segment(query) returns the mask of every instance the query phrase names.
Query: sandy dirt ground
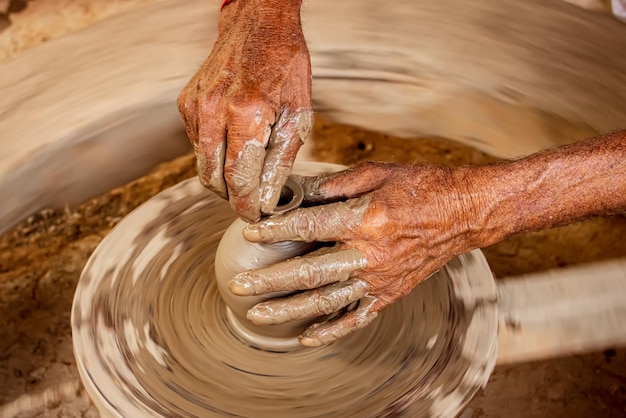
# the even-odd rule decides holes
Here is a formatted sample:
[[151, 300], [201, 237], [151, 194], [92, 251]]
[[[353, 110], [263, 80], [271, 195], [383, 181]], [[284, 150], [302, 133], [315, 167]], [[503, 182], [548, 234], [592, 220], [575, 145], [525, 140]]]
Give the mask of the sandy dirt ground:
[[[0, 405], [20, 400], [26, 405], [44, 390], [70, 384], [64, 399], [54, 400], [45, 408], [25, 408], [20, 417], [97, 417], [98, 413], [79, 387], [71, 386], [77, 375], [72, 349], [69, 317], [73, 293], [83, 266], [101, 239], [130, 211], [160, 191], [196, 174], [193, 157], [189, 155], [157, 167], [146, 176], [74, 208], [50, 208], [30, 217], [14, 230], [0, 237]], [[615, 347], [604, 352], [524, 364], [498, 367], [485, 391], [474, 400], [462, 417], [626, 417], [626, 350]], [[626, 216], [617, 216], [579, 223], [566, 227], [523, 235], [484, 250], [497, 278], [626, 255]], [[383, 160], [413, 163], [436, 163], [451, 166], [470, 163], [484, 164], [496, 161], [489, 156], [438, 138], [405, 140], [317, 121], [311, 152], [315, 159], [349, 165], [368, 160]], [[149, 0], [58, 0], [0, 1], [0, 62], [8, 60], [19, 51], [81, 27], [105, 16], [121, 12]]]

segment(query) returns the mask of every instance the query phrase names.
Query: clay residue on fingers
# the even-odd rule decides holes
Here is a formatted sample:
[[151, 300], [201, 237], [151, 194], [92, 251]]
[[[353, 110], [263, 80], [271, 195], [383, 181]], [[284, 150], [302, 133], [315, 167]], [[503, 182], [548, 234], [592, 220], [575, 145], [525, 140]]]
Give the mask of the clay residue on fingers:
[[347, 200], [361, 197], [380, 188], [390, 180], [390, 174], [402, 171], [403, 165], [395, 163], [383, 162], [365, 162], [351, 168], [340, 171], [314, 176], [305, 177], [299, 180], [304, 192], [305, 200], [311, 203], [327, 203]]
[[305, 331], [299, 339], [302, 345], [309, 347], [317, 347], [330, 344], [354, 332], [364, 328], [371, 324], [378, 316], [378, 312], [373, 310], [376, 300], [375, 298], [364, 297], [361, 301], [357, 309], [347, 313], [341, 317], [325, 323], [320, 323], [314, 324], [305, 330]]
[[236, 162], [232, 163], [228, 173], [229, 183], [229, 189], [238, 195], [246, 195], [255, 191], [258, 187], [259, 180], [258, 175], [262, 169], [265, 156], [265, 151], [261, 142], [257, 138], [252, 138], [245, 142], [241, 151], [238, 153]]
[[299, 149], [304, 142], [312, 127], [313, 119], [313, 114], [311, 110], [299, 110], [291, 114], [283, 113], [273, 128], [269, 141], [262, 174], [260, 195], [261, 209], [262, 213], [271, 213], [278, 203], [280, 196], [280, 191], [291, 171], [294, 160]]
[[343, 282], [333, 284], [285, 298], [271, 300], [258, 304], [248, 311], [247, 318], [252, 322], [259, 325], [265, 325], [280, 324], [295, 320], [315, 318], [333, 313], [360, 299], [366, 292], [366, 285], [361, 281]]
[[351, 231], [359, 228], [371, 201], [371, 197], [365, 195], [361, 198], [308, 208], [299, 208], [287, 214], [266, 219], [254, 224], [247, 225], [244, 231], [244, 237], [249, 241], [266, 243], [292, 240], [308, 242], [321, 241], [337, 241], [350, 237]]
[[[337, 176], [337, 173], [326, 173], [318, 176], [314, 176], [300, 177], [296, 179], [302, 188], [304, 195], [304, 201], [311, 203], [330, 203], [323, 192], [320, 191], [320, 186], [333, 177]], [[340, 200], [339, 198], [334, 200]]]
[[201, 183], [206, 187], [224, 199], [228, 199], [228, 193], [225, 182], [223, 170], [224, 168], [225, 148], [225, 144], [219, 144], [215, 152], [211, 157], [213, 160], [211, 167], [213, 168], [209, 170], [208, 162], [209, 156], [205, 153], [201, 152], [199, 148], [194, 146], [196, 158], [196, 166]]
[[235, 162], [230, 164], [225, 169], [231, 207], [240, 215], [247, 219], [252, 220], [259, 219], [260, 215], [259, 178], [259, 173], [261, 173], [265, 156], [265, 150], [262, 144], [256, 138], [252, 138], [245, 143], [242, 150], [239, 153]]
[[366, 267], [368, 261], [359, 250], [348, 250], [328, 252], [320, 255], [314, 253], [305, 256], [299, 257], [261, 269], [239, 273], [229, 284], [229, 289], [234, 293], [241, 296], [256, 295], [279, 291], [294, 291], [315, 288], [333, 283], [347, 280], [356, 272]]

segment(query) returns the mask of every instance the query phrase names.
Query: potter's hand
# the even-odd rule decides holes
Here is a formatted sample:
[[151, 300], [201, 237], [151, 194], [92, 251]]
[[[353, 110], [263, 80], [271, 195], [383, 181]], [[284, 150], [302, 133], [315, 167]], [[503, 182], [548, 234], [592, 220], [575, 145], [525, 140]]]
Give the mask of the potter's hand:
[[538, 153], [525, 158], [483, 167], [463, 167], [451, 170], [439, 167], [368, 164], [337, 174], [302, 180], [305, 196], [312, 201], [349, 200], [296, 211], [248, 226], [244, 233], [248, 240], [260, 242], [290, 240], [339, 242], [335, 247], [259, 270], [241, 273], [230, 284], [231, 291], [240, 295], [259, 294], [281, 290], [315, 289], [291, 297], [264, 302], [250, 309], [248, 316], [253, 322], [264, 324], [279, 323], [298, 318], [313, 318], [334, 312], [355, 301], [361, 301], [356, 309], [328, 323], [310, 326], [301, 337], [303, 345], [314, 346], [329, 343], [370, 323], [382, 309], [407, 293], [454, 256], [472, 249], [490, 245], [515, 234], [561, 225], [595, 216], [626, 213], [626, 130]]
[[334, 241], [337, 245], [263, 269], [239, 274], [230, 284], [230, 290], [239, 295], [255, 295], [278, 291], [313, 289], [290, 297], [263, 302], [249, 310], [248, 318], [256, 324], [277, 324], [296, 319], [313, 318], [336, 312], [358, 300], [358, 307], [336, 319], [309, 327], [299, 339], [304, 346], [317, 346], [327, 344], [369, 324], [381, 310], [408, 293], [419, 283], [440, 268], [454, 256], [475, 247], [470, 238], [470, 220], [473, 216], [469, 201], [461, 198], [469, 196], [465, 183], [456, 179], [451, 170], [441, 167], [370, 163], [340, 173], [314, 178], [302, 178], [305, 199], [315, 202], [336, 201], [326, 205], [303, 208], [250, 225], [243, 231], [247, 240], [266, 243], [286, 240], [307, 241]]
[[262, 213], [270, 213], [277, 204], [282, 186], [290, 172], [296, 154], [312, 126], [310, 61], [300, 22], [300, 0], [235, 0], [225, 6], [220, 17], [218, 38], [209, 57], [180, 94], [178, 104], [188, 135], [194, 146], [200, 179], [204, 185], [224, 198], [229, 199], [232, 207], [239, 215], [248, 220], [258, 220]]

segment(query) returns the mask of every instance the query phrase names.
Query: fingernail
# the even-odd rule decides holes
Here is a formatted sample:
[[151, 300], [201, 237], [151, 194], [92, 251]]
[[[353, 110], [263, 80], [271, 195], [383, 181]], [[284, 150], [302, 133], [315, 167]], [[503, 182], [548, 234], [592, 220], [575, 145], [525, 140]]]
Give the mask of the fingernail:
[[257, 325], [269, 325], [276, 324], [272, 316], [273, 311], [269, 307], [262, 305], [257, 305], [250, 309], [247, 313], [247, 319]]
[[250, 296], [254, 294], [253, 285], [251, 281], [247, 278], [240, 274], [230, 281], [228, 285], [231, 292], [236, 295], [241, 296]]
[[243, 231], [244, 237], [247, 240], [253, 242], [258, 242], [261, 240], [260, 229], [258, 225], [254, 224], [250, 224], [245, 227]]
[[322, 341], [321, 340], [317, 338], [313, 338], [304, 336], [299, 336], [299, 341], [303, 346], [311, 348], [319, 347], [323, 345]]

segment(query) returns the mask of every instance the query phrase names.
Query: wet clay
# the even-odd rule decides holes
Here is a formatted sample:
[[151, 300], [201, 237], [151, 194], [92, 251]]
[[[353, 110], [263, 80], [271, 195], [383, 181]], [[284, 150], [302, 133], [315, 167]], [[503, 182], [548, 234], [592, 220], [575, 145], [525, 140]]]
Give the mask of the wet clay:
[[304, 143], [313, 126], [313, 112], [308, 109], [300, 109], [290, 114], [286, 113], [281, 116], [272, 130], [261, 173], [262, 189], [260, 194], [261, 212], [266, 214], [271, 213], [277, 205], [280, 197], [280, 189], [285, 182], [292, 168], [291, 162], [299, 149]]
[[262, 297], [254, 296], [236, 296], [229, 288], [230, 281], [235, 278], [237, 274], [249, 270], [269, 266], [280, 261], [303, 254], [314, 249], [314, 244], [286, 241], [273, 244], [259, 244], [251, 243], [245, 240], [242, 232], [246, 223], [241, 220], [237, 219], [225, 232], [217, 248], [215, 259], [215, 275], [218, 288], [222, 298], [227, 306], [226, 313], [237, 333], [245, 339], [264, 349], [283, 350], [294, 348], [299, 345], [296, 338], [307, 324], [301, 322], [288, 324], [276, 327], [260, 327], [247, 320], [247, 311], [256, 304], [268, 298], [281, 296], [286, 293], [271, 293]]
[[[103, 416], [141, 417], [146, 416], [213, 417], [230, 416], [253, 417], [386, 417], [403, 415], [409, 417], [448, 417], [456, 415], [486, 383], [496, 360], [497, 322], [496, 289], [489, 268], [480, 252], [468, 253], [457, 258], [399, 302], [383, 312], [371, 325], [329, 346], [312, 349], [303, 348], [287, 351], [259, 349], [233, 330], [215, 278], [216, 251], [225, 229], [236, 219], [228, 203], [207, 190], [194, 178], [164, 191], [123, 219], [91, 255], [79, 282], [72, 311], [72, 331], [77, 364], [85, 386]], [[232, 259], [243, 255], [232, 250]]]
[[[248, 294], [244, 296], [240, 293], [232, 293], [231, 283], [238, 275], [247, 271], [271, 266], [286, 259], [305, 254], [315, 249], [316, 245], [302, 242], [284, 241], [271, 244], [252, 243], [244, 239], [244, 230], [247, 223], [237, 218], [226, 230], [221, 238], [215, 254], [215, 278], [220, 294], [226, 305], [225, 315], [231, 327], [244, 341], [262, 349], [284, 351], [300, 347], [297, 338], [308, 325], [309, 321], [297, 321], [276, 327], [260, 327], [247, 319], [250, 308], [266, 299], [286, 295], [288, 292], [277, 292], [264, 295], [260, 297]], [[275, 212], [280, 213], [299, 206], [303, 198], [303, 193], [299, 184], [289, 177], [285, 186], [293, 192], [293, 198], [287, 204], [279, 206]], [[322, 171], [339, 171], [343, 166], [330, 164], [315, 164], [300, 168], [300, 174], [314, 175]], [[313, 166], [317, 169], [312, 171]]]

